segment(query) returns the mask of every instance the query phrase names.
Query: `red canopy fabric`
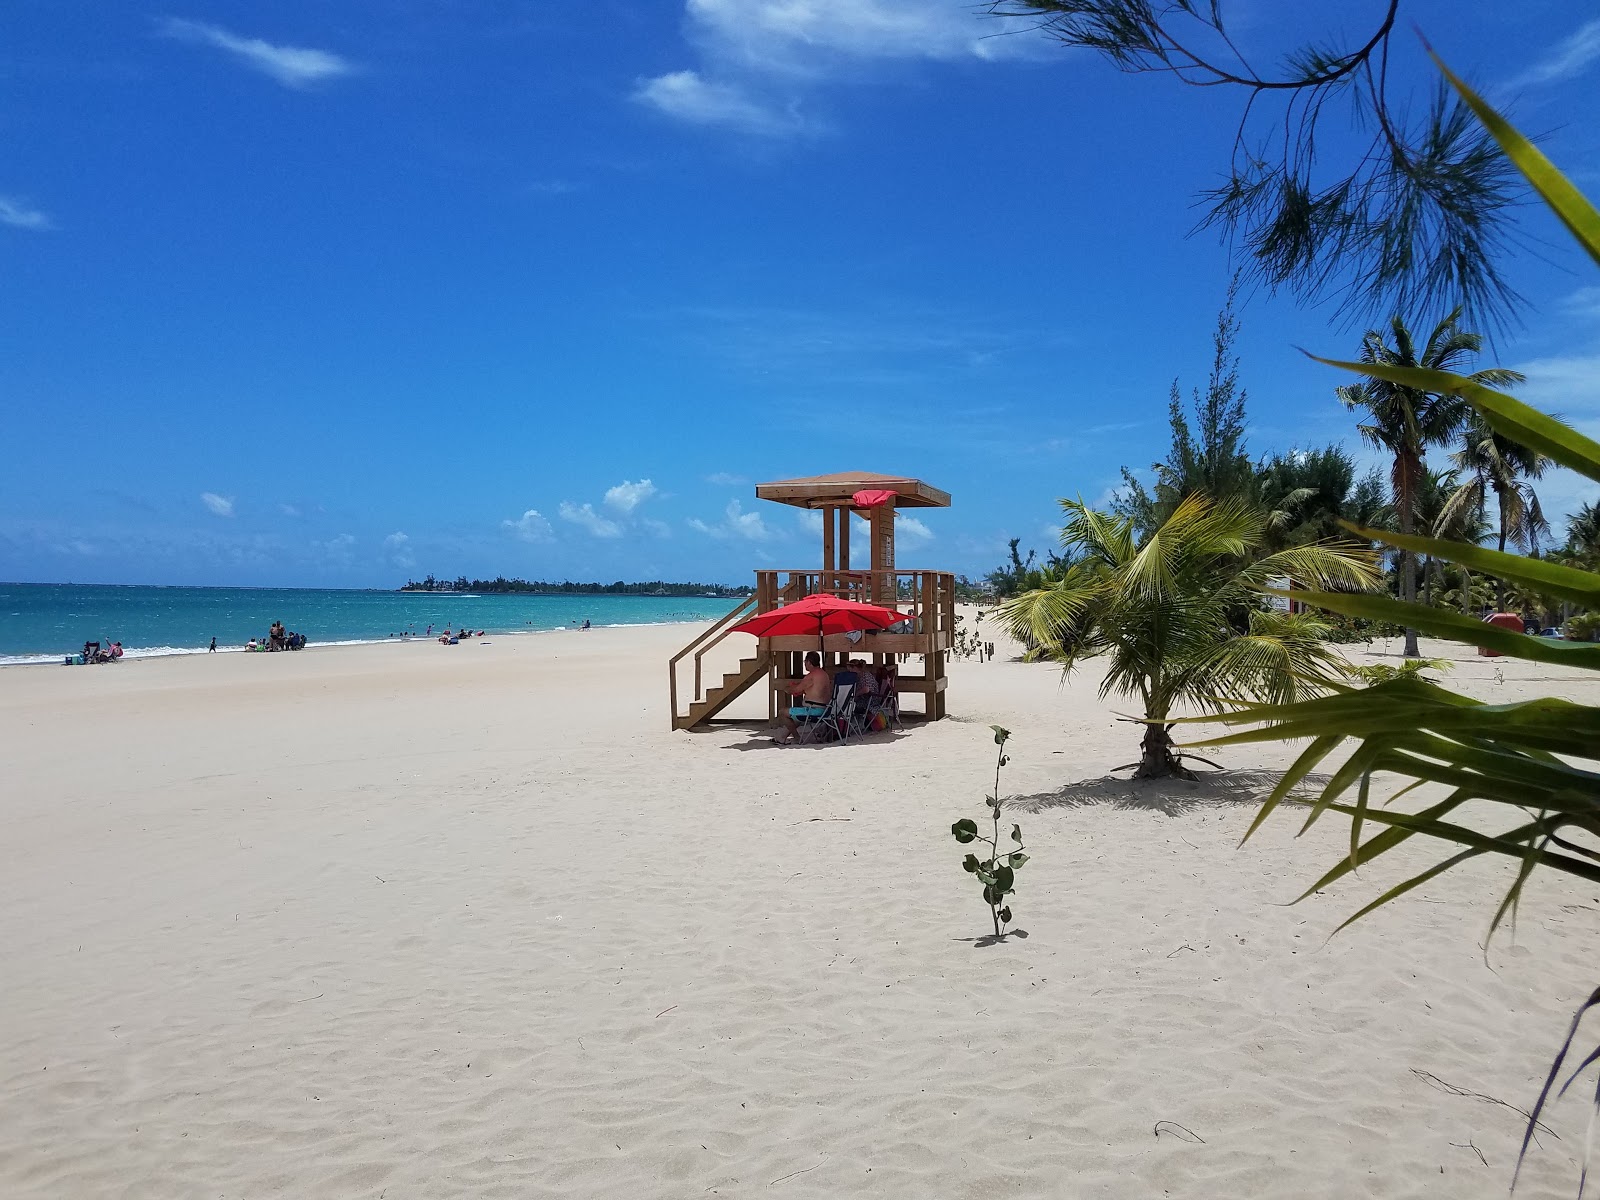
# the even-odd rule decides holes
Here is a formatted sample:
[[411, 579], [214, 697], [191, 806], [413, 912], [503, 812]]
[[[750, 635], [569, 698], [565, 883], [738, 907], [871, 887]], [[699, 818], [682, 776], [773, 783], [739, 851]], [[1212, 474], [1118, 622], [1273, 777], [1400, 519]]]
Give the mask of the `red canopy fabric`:
[[733, 631], [747, 633], [759, 637], [794, 636], [816, 636], [862, 630], [882, 630], [911, 617], [889, 608], [842, 599], [828, 594], [816, 594], [758, 615], [733, 627]]
[[885, 489], [864, 489], [854, 493], [852, 497], [853, 504], [859, 508], [874, 508], [892, 504], [897, 495], [894, 491]]

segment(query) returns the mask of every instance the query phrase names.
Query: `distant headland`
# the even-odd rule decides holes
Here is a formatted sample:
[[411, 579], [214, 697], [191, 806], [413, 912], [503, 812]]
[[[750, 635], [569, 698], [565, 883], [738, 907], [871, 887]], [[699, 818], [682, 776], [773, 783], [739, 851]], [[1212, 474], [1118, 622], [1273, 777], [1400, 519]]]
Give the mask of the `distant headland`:
[[736, 587], [711, 583], [654, 581], [629, 583], [621, 581], [611, 583], [560, 581], [532, 581], [499, 577], [492, 580], [469, 580], [464, 575], [454, 580], [439, 579], [429, 575], [420, 581], [410, 580], [398, 590], [404, 592], [430, 592], [513, 593], [563, 595], [709, 596], [734, 598], [749, 595], [754, 589], [746, 585]]

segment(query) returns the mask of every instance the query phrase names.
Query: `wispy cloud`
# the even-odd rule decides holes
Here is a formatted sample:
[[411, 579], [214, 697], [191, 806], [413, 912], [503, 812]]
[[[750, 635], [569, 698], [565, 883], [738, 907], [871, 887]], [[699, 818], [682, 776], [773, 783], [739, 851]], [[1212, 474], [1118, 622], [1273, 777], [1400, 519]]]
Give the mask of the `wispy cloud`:
[[383, 541], [383, 557], [388, 564], [400, 568], [412, 568], [416, 566], [416, 559], [409, 545], [410, 539], [406, 533], [397, 531], [386, 536]]
[[1565, 314], [1582, 318], [1600, 318], [1600, 286], [1591, 286], [1578, 289], [1564, 298], [1561, 303], [1561, 309]]
[[53, 222], [47, 214], [30, 206], [20, 199], [12, 196], [0, 195], [0, 223], [15, 228], [38, 231], [53, 229]]
[[1535, 86], [1557, 82], [1579, 75], [1600, 58], [1600, 19], [1593, 19], [1578, 28], [1575, 32], [1552, 47], [1542, 59], [1518, 75], [1505, 86], [1511, 88]]
[[211, 492], [202, 492], [199, 497], [200, 502], [213, 514], [219, 517], [230, 518], [234, 516], [234, 498]]
[[768, 528], [759, 512], [743, 512], [739, 500], [732, 500], [727, 506], [722, 520], [714, 524], [692, 517], [686, 522], [690, 528], [714, 538], [764, 542], [773, 538], [773, 532]]
[[312, 543], [329, 562], [335, 565], [348, 566], [353, 562], [353, 551], [358, 539], [347, 533], [343, 533], [325, 541]]
[[724, 127], [752, 134], [773, 135], [797, 134], [809, 127], [792, 104], [786, 109], [756, 99], [739, 83], [710, 81], [694, 70], [681, 70], [638, 81], [633, 96], [634, 100], [675, 119], [692, 124]]
[[531, 543], [546, 543], [554, 540], [553, 526], [537, 509], [527, 509], [519, 518], [502, 520], [502, 527], [521, 540]]
[[657, 489], [650, 479], [642, 479], [636, 483], [625, 480], [621, 483], [607, 490], [603, 501], [605, 506], [621, 514], [630, 514], [642, 503], [649, 499], [657, 493]]
[[719, 486], [737, 486], [749, 484], [750, 480], [746, 476], [725, 472], [715, 472], [705, 477], [705, 482]]
[[935, 3], [924, 0], [687, 0], [686, 17], [691, 38], [713, 57], [757, 69], [808, 72], [828, 69], [837, 60], [1003, 58], [1026, 52], [1028, 43], [1010, 35], [1036, 27], [1036, 20], [998, 18], [984, 14], [979, 6]]
[[568, 195], [584, 190], [585, 185], [580, 182], [556, 178], [532, 181], [526, 184], [523, 189], [528, 195], [547, 196], [555, 196]]
[[899, 545], [910, 547], [919, 547], [933, 540], [934, 534], [922, 521], [914, 517], [899, 515], [896, 519], [896, 540]]
[[169, 37], [222, 50], [243, 64], [266, 75], [289, 88], [304, 89], [353, 74], [357, 69], [354, 63], [330, 51], [270, 43], [261, 39], [241, 36], [213, 24], [185, 19], [171, 18], [162, 23], [162, 32]]
[[772, 137], [819, 131], [823, 124], [801, 114], [802, 96], [827, 78], [860, 74], [865, 64], [898, 60], [998, 59], [1038, 52], [1041, 39], [1025, 36], [1038, 23], [1027, 18], [992, 17], [978, 6], [932, 3], [928, 0], [685, 0], [685, 35], [697, 51], [698, 66], [641, 81], [633, 97], [678, 120]]
[[621, 537], [624, 529], [618, 523], [596, 512], [591, 504], [585, 503], [580, 506], [569, 501], [563, 501], [559, 507], [559, 514], [563, 519], [579, 526], [595, 537], [604, 538], [616, 538]]

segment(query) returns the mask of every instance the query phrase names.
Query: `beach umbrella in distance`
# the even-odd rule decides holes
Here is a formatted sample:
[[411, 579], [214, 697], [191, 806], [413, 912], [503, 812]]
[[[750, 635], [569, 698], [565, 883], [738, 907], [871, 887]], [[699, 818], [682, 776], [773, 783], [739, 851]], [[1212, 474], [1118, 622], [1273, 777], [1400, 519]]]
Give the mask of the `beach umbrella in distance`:
[[733, 632], [742, 632], [761, 637], [817, 635], [820, 642], [827, 634], [886, 629], [911, 617], [889, 608], [844, 599], [819, 592], [751, 618], [733, 627]]

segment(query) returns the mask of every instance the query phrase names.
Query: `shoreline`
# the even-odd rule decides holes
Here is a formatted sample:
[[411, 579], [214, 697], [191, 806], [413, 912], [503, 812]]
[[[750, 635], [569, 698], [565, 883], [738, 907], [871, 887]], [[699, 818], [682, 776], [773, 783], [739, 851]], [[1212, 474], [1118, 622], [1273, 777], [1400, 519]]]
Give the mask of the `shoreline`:
[[[366, 639], [345, 639], [322, 642], [308, 641], [305, 650], [425, 643], [438, 644], [437, 635], [418, 634], [404, 638], [392, 636]], [[123, 662], [209, 656], [211, 652], [207, 645], [196, 647], [124, 647]], [[78, 665], [64, 663], [62, 659], [69, 656], [67, 652], [53, 654], [43, 653], [34, 654], [0, 655], [0, 669]], [[589, 632], [605, 629], [648, 629], [672, 626], [690, 626], [712, 623], [698, 620], [673, 620], [650, 622], [621, 622], [609, 624], [592, 624]], [[482, 640], [486, 642], [498, 637], [517, 637], [586, 632], [580, 628], [561, 626], [555, 628], [486, 631]], [[219, 645], [216, 654], [245, 654], [252, 653], [242, 645]], [[270, 652], [275, 653], [302, 654], [303, 650]], [[123, 665], [119, 663], [94, 665], [110, 666]]]

